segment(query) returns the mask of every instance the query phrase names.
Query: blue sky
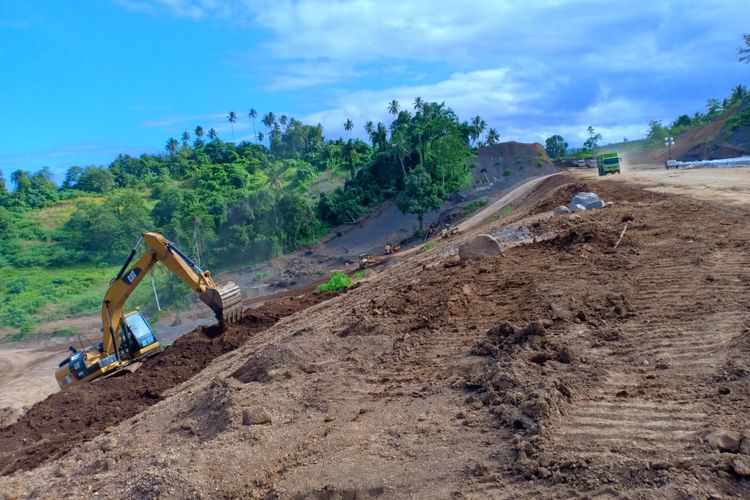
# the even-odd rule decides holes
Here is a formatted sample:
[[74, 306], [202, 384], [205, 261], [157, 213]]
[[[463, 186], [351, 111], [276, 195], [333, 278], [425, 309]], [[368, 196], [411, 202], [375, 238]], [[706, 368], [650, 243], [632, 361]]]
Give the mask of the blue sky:
[[573, 145], [581, 144], [591, 124], [609, 141], [643, 137], [649, 119], [669, 121], [679, 114], [703, 110], [708, 97], [725, 97], [733, 85], [750, 82], [750, 66], [736, 62], [742, 33], [750, 31], [750, 4], [747, 0], [619, 1], [572, 0], [483, 1], [299, 0], [37, 0], [0, 3], [0, 167], [6, 179], [15, 168], [34, 170], [47, 165], [59, 176], [71, 165], [107, 164], [119, 153], [161, 152], [166, 139], [201, 126], [216, 129], [224, 140], [232, 140], [226, 115], [232, 109], [240, 116], [235, 128], [237, 140], [249, 138], [253, 130], [246, 113], [252, 107], [324, 125], [327, 137], [342, 136], [344, 119], [351, 118], [360, 137], [366, 120], [387, 121], [387, 103], [393, 98], [410, 107], [415, 97], [446, 102], [464, 120], [478, 114], [499, 131], [502, 140], [539, 141], [559, 132]]

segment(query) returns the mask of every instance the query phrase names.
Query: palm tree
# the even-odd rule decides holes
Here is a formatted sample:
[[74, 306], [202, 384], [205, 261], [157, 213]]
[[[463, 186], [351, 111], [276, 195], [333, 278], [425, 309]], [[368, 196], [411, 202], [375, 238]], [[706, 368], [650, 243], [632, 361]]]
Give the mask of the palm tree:
[[420, 111], [422, 110], [424, 106], [424, 102], [421, 97], [416, 97], [414, 103], [414, 108], [416, 111]]
[[470, 135], [473, 142], [480, 138], [482, 134], [486, 127], [486, 123], [481, 117], [477, 115], [472, 120], [472, 129]]
[[399, 105], [398, 101], [394, 99], [389, 103], [388, 110], [389, 114], [396, 116], [398, 114], [399, 110]]
[[254, 136], [258, 136], [255, 128], [255, 119], [257, 116], [257, 112], [254, 108], [250, 108], [248, 115], [252, 123]]
[[184, 147], [187, 147], [189, 143], [190, 138], [190, 134], [186, 131], [184, 131], [181, 137], [182, 143]]
[[202, 138], [204, 134], [204, 130], [202, 126], [198, 125], [200, 126], [196, 126], [194, 133], [197, 138]]
[[264, 139], [264, 135], [263, 132], [259, 132], [257, 135], [258, 141], [260, 143], [262, 143]]
[[266, 127], [266, 128], [270, 130], [275, 124], [276, 122], [276, 118], [273, 112], [270, 112], [263, 116], [262, 122]]
[[286, 127], [288, 123], [288, 117], [285, 115], [283, 114], [280, 116], [279, 123], [282, 127]]
[[217, 139], [218, 137], [218, 135], [214, 128], [210, 128], [208, 132], [208, 136], [212, 141]]
[[372, 121], [370, 120], [369, 122], [368, 120], [365, 126], [365, 130], [372, 143], [373, 136], [374, 130], [374, 125]]
[[737, 103], [743, 100], [748, 95], [748, 91], [745, 86], [740, 84], [733, 88], [730, 98], [730, 103]]
[[266, 172], [269, 185], [278, 193], [282, 190], [283, 184], [282, 185], [283, 178], [283, 174], [279, 165], [274, 163], [270, 164]]
[[387, 130], [385, 126], [382, 122], [379, 122], [373, 135], [373, 146], [377, 145], [380, 150], [385, 150], [387, 143]]
[[173, 155], [176, 151], [178, 146], [178, 142], [175, 138], [171, 138], [166, 141], [165, 150], [171, 155]]
[[351, 138], [351, 132], [354, 126], [354, 124], [351, 119], [347, 118], [347, 119], [344, 125], [344, 129], [347, 131], [349, 141]]
[[499, 140], [499, 134], [494, 128], [490, 128], [488, 132], [487, 137], [486, 144], [491, 145], [496, 144]]
[[233, 126], [237, 119], [236, 113], [234, 111], [230, 111], [227, 117], [227, 118], [231, 125], [233, 142], [235, 141], [234, 131]]
[[405, 135], [401, 129], [398, 129], [391, 134], [391, 139], [392, 153], [399, 162], [401, 167], [404, 178], [406, 178], [406, 172], [404, 160], [410, 153], [410, 145]]

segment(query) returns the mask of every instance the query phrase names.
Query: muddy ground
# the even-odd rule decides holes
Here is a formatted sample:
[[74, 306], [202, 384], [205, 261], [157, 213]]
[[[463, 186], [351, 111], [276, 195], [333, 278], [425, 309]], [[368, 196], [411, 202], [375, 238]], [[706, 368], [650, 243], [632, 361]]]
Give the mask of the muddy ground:
[[[214, 359], [191, 379], [154, 392], [154, 405], [136, 401], [169, 370], [145, 366], [134, 374], [127, 399], [87, 400], [89, 394], [126, 390], [113, 379], [107, 391], [90, 384], [69, 405], [45, 400], [0, 435], [0, 490], [19, 497], [95, 495], [122, 498], [164, 497], [335, 498], [413, 497], [429, 498], [542, 497], [750, 497], [750, 371], [750, 226], [746, 209], [654, 192], [613, 180], [571, 179], [568, 185], [554, 177], [510, 217], [484, 226], [481, 231], [494, 231], [504, 224], [522, 224], [539, 241], [510, 248], [500, 256], [461, 264], [454, 257], [456, 246], [475, 229], [387, 268], [347, 294], [319, 303], [275, 323], [269, 321], [231, 352]], [[110, 408], [136, 408], [92, 432], [58, 437], [48, 430], [19, 439], [23, 429], [33, 432], [53, 417], [62, 429], [68, 419], [96, 420]], [[593, 189], [616, 204], [609, 208], [572, 217], [548, 215], [547, 209], [566, 201], [577, 189]], [[196, 350], [172, 365], [174, 369], [207, 348], [218, 355], [223, 348], [196, 330]], [[25, 452], [57, 442], [50, 459]]]

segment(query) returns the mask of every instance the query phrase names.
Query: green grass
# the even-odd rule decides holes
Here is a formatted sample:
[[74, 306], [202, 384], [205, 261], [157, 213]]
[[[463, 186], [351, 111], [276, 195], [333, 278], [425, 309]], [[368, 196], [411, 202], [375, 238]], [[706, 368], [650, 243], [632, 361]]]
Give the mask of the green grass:
[[[15, 335], [26, 335], [36, 332], [38, 324], [73, 316], [99, 314], [102, 300], [110, 280], [118, 270], [118, 266], [94, 267], [77, 266], [66, 268], [50, 269], [34, 267], [22, 269], [7, 267], [0, 268], [3, 280], [0, 284], [0, 326], [9, 327], [20, 330]], [[135, 291], [128, 304], [147, 305], [153, 302], [153, 292], [147, 282]], [[67, 328], [60, 328], [52, 334], [60, 336], [74, 335], [74, 331]]]
[[260, 271], [255, 274], [255, 276], [254, 280], [257, 281], [261, 282], [271, 276], [271, 271]]
[[330, 275], [329, 279], [326, 283], [322, 284], [317, 287], [317, 291], [321, 292], [330, 291], [339, 291], [343, 290], [347, 288], [352, 285], [352, 280], [349, 276], [344, 273], [340, 272], [335, 272]]
[[427, 252], [428, 251], [437, 246], [436, 242], [434, 241], [429, 241], [422, 246], [418, 252], [419, 253]]
[[511, 215], [516, 208], [512, 206], [508, 206], [499, 212], [489, 217], [485, 222], [495, 222], [499, 220], [503, 219]]
[[471, 214], [475, 212], [480, 208], [484, 206], [488, 203], [488, 199], [478, 199], [469, 203], [463, 207], [465, 214]]

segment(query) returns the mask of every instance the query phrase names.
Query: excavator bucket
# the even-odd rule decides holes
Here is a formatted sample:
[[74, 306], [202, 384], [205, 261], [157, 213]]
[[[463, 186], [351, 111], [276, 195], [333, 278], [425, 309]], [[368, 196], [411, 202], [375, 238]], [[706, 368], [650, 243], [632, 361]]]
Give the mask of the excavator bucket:
[[230, 281], [223, 285], [208, 289], [205, 293], [201, 294], [200, 298], [205, 303], [213, 310], [220, 324], [229, 324], [237, 322], [241, 317], [242, 313], [241, 292], [239, 288], [235, 283]]

